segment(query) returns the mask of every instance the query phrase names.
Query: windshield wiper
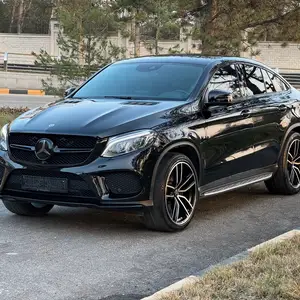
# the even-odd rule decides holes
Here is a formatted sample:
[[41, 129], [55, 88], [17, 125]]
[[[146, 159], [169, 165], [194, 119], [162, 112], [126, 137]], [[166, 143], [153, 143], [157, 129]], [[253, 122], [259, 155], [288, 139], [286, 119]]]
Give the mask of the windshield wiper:
[[120, 99], [129, 100], [133, 99], [133, 97], [127, 96], [104, 96], [105, 99]]
[[75, 100], [73, 101], [79, 100], [83, 101], [87, 100], [90, 101], [95, 102], [95, 100], [91, 98], [77, 97], [73, 97], [64, 99], [66, 101], [70, 101]]

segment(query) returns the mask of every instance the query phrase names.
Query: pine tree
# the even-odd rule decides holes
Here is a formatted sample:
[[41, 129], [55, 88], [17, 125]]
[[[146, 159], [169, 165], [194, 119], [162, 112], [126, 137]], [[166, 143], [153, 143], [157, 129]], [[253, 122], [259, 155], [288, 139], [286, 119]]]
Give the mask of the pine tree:
[[241, 50], [245, 51], [250, 49], [256, 45], [257, 41], [263, 40], [267, 35], [276, 40], [292, 40], [297, 41], [300, 37], [300, 0], [200, 0], [183, 0], [181, 3], [181, 8], [183, 12], [183, 20], [193, 17], [194, 27], [194, 38], [202, 40], [202, 53], [211, 55], [215, 54], [226, 55], [239, 55]]
[[[124, 50], [112, 44], [108, 41], [108, 37], [111, 32], [117, 29], [117, 25], [115, 21], [115, 15], [109, 4], [102, 1], [82, 0], [60, 0], [56, 8], [56, 15], [61, 28], [57, 42], [61, 53], [60, 57], [51, 57], [45, 50], [38, 54], [34, 54], [36, 57], [36, 64], [49, 69], [50, 65], [51, 78], [43, 83], [45, 89], [49, 92], [62, 94], [63, 90], [71, 86], [75, 86], [89, 77], [98, 69], [123, 55]], [[55, 87], [54, 80], [58, 80], [60, 85], [59, 90]]]
[[115, 0], [115, 7], [119, 9], [120, 12], [126, 12], [125, 17], [123, 17], [123, 21], [129, 21], [132, 23], [130, 35], [134, 45], [134, 56], [140, 56], [140, 43], [144, 41], [150, 51], [154, 50], [154, 54], [159, 54], [160, 50], [158, 42], [162, 37], [167, 38], [171, 37], [179, 40], [179, 35], [180, 29], [179, 24], [176, 23], [178, 14], [178, 0]]

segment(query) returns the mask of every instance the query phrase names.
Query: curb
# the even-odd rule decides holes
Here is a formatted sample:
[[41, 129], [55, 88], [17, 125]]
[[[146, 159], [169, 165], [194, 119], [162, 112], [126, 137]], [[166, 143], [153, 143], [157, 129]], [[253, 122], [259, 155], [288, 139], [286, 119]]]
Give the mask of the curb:
[[141, 299], [144, 300], [160, 300], [162, 296], [166, 296], [168, 294], [175, 292], [184, 288], [196, 282], [198, 278], [203, 276], [210, 271], [218, 267], [232, 264], [233, 263], [238, 262], [246, 258], [250, 254], [254, 251], [258, 250], [262, 247], [272, 244], [281, 242], [291, 238], [297, 235], [300, 235], [300, 228], [288, 232], [278, 236], [272, 239], [262, 243], [247, 250], [238, 254], [219, 263], [211, 266], [201, 271], [197, 274], [190, 276], [175, 283], [167, 287], [148, 297]]
[[14, 89], [0, 88], [0, 94], [7, 94], [24, 95], [31, 95], [46, 96], [45, 91], [41, 90], [22, 90]]

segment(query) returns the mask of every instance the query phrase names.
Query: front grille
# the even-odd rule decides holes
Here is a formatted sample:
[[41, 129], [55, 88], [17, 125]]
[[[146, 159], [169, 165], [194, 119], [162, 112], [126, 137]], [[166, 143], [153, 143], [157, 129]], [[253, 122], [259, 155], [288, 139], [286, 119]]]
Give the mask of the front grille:
[[12, 149], [11, 147], [11, 153], [14, 158], [18, 161], [30, 163], [38, 165], [39, 164], [47, 165], [64, 166], [78, 165], [84, 163], [89, 157], [91, 153], [90, 152], [78, 153], [65, 153], [55, 154], [48, 160], [43, 162], [43, 163], [36, 157], [35, 152], [31, 151], [27, 151], [16, 149]]
[[35, 146], [40, 139], [45, 138], [52, 140], [55, 146], [62, 148], [69, 148], [78, 149], [82, 148], [87, 149], [94, 149], [97, 139], [93, 137], [77, 136], [56, 135], [38, 134], [30, 134], [14, 133], [10, 133], [9, 138], [9, 143], [11, 144], [31, 146]]
[[[46, 177], [63, 178], [68, 180], [68, 196], [75, 197], [84, 197], [95, 198], [96, 195], [87, 182], [80, 177], [74, 174], [57, 172], [51, 172], [49, 171], [45, 172], [37, 170], [15, 170], [9, 176], [4, 188], [4, 193], [8, 191], [17, 191], [22, 192], [22, 179], [23, 175], [35, 176]], [[34, 192], [34, 191], [29, 194], [39, 194], [39, 192]]]
[[[28, 163], [29, 164], [39, 165], [58, 166], [63, 167], [79, 165], [83, 164], [91, 158], [91, 155], [97, 143], [97, 138], [93, 137], [77, 136], [32, 134], [16, 133], [11, 133], [9, 137], [10, 152], [13, 160], [24, 164]], [[57, 149], [64, 149], [61, 152], [57, 151], [46, 161], [42, 161], [37, 158], [35, 154], [34, 148], [38, 141], [44, 138], [51, 140], [56, 148]], [[104, 144], [99, 144], [99, 152], [103, 151]], [[28, 149], [22, 149], [22, 145], [30, 148]]]
[[142, 189], [142, 186], [140, 178], [135, 173], [131, 172], [120, 172], [116, 173], [110, 173], [105, 175], [105, 182], [107, 187], [112, 194], [122, 196], [136, 195], [140, 193]]

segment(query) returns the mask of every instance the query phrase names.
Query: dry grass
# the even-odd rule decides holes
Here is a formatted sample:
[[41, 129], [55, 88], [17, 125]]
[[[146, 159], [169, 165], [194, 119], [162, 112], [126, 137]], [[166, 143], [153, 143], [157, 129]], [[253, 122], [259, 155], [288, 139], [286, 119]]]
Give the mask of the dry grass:
[[22, 113], [28, 110], [28, 108], [13, 108], [3, 107], [1, 108], [0, 109], [0, 127], [1, 127], [7, 123], [11, 122], [13, 120]]
[[162, 297], [161, 300], [223, 300], [228, 299], [237, 300], [300, 300], [300, 236], [298, 235], [290, 239], [271, 246], [267, 246], [252, 253], [248, 259], [230, 266], [217, 268], [189, 287], [166, 297]]

